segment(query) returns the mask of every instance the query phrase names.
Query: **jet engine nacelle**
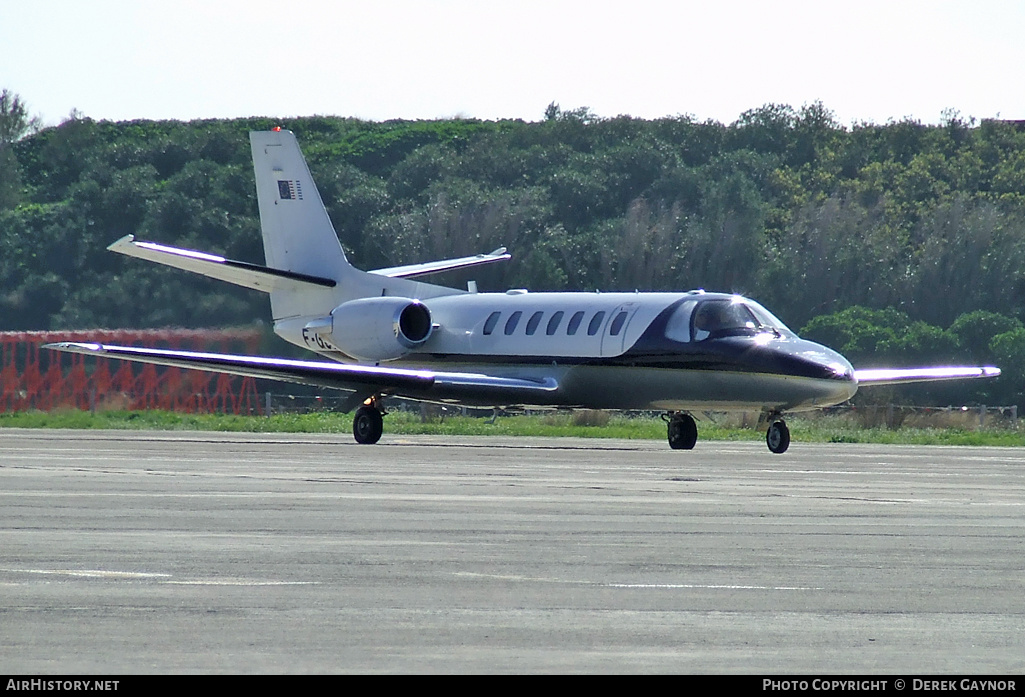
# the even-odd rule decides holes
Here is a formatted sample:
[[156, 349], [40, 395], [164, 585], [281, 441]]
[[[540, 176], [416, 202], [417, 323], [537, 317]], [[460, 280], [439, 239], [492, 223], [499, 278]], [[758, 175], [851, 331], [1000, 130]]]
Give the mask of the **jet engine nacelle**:
[[429, 309], [417, 300], [399, 297], [375, 297], [349, 301], [335, 308], [331, 313], [331, 328], [329, 339], [332, 344], [344, 353], [356, 359], [367, 361], [384, 361], [399, 358], [426, 342], [432, 333], [433, 325]]

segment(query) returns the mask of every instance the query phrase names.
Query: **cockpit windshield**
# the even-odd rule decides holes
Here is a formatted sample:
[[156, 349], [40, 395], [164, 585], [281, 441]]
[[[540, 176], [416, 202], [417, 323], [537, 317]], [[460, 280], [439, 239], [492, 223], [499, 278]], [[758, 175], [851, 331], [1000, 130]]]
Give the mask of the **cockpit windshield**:
[[683, 302], [669, 319], [666, 330], [666, 337], [679, 342], [700, 341], [710, 338], [733, 335], [756, 334], [769, 332], [779, 335], [792, 335], [791, 331], [777, 318], [757, 303], [738, 296], [733, 298], [711, 298], [698, 301]]
[[748, 299], [744, 299], [744, 303], [759, 320], [761, 327], [775, 329], [786, 334], [792, 335], [794, 333], [785, 324], [774, 315], [758, 303]]

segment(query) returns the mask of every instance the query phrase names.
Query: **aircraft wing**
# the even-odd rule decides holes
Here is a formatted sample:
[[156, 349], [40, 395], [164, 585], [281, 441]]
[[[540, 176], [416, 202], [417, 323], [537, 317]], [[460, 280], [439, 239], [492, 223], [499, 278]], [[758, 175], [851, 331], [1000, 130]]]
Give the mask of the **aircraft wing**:
[[337, 284], [334, 280], [252, 264], [247, 262], [229, 260], [223, 257], [196, 251], [172, 247], [151, 242], [135, 241], [133, 235], [127, 235], [108, 246], [107, 250], [185, 270], [252, 289], [269, 293], [273, 290], [299, 290], [314, 287], [333, 287]]
[[475, 266], [510, 259], [512, 255], [507, 252], [505, 247], [501, 247], [487, 254], [480, 254], [473, 256], [380, 269], [368, 271], [372, 274], [396, 278], [400, 277], [405, 278], [413, 277], [455, 269]]
[[999, 376], [1001, 372], [999, 368], [988, 366], [982, 367], [952, 366], [950, 367], [875, 369], [854, 370], [854, 374], [859, 386], [884, 385], [961, 379], [990, 378]]
[[472, 373], [433, 371], [339, 363], [332, 361], [317, 361], [118, 346], [79, 342], [60, 342], [42, 346], [52, 350], [251, 377], [268, 379], [354, 391], [367, 397], [377, 393], [391, 394], [427, 400], [461, 400], [482, 405], [497, 404], [546, 404], [558, 388], [558, 382], [551, 377], [536, 380]]

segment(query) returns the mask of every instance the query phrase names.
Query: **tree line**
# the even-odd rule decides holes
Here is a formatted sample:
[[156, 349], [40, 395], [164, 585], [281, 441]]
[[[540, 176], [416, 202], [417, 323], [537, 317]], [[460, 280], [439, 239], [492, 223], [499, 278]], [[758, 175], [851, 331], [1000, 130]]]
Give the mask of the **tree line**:
[[[55, 128], [38, 129], [19, 100], [20, 128], [8, 129], [13, 95], [0, 105], [0, 329], [41, 329], [127, 326], [217, 326], [266, 320], [263, 295], [109, 254], [104, 247], [125, 234], [263, 263], [247, 132], [279, 126], [295, 131], [350, 261], [368, 269], [509, 247], [514, 261], [440, 279], [453, 285], [474, 277], [483, 291], [525, 286], [533, 290], [716, 290], [740, 292], [760, 300], [794, 328], [848, 351], [858, 364], [949, 359], [1017, 361], [1004, 367], [1006, 394], [1021, 402], [1025, 276], [1025, 128], [1016, 123], [971, 120], [949, 112], [939, 126], [910, 120], [842, 126], [824, 105], [764, 105], [727, 124], [684, 116], [647, 120], [624, 116], [602, 118], [585, 109], [564, 110], [552, 103], [538, 122], [450, 120], [373, 122], [332, 117], [110, 123], [74, 115]], [[979, 331], [962, 329], [978, 311], [994, 314], [983, 352]], [[877, 340], [836, 335], [845, 321]]]

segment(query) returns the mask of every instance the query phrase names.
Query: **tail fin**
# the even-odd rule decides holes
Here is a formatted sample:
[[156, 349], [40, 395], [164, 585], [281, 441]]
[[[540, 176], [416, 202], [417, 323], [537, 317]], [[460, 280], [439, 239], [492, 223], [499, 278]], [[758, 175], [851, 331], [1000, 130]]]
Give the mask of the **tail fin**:
[[295, 137], [291, 131], [250, 132], [266, 264], [274, 273], [305, 281], [300, 284], [277, 280], [269, 289], [273, 319], [277, 322], [294, 318], [325, 317], [341, 303], [352, 299], [390, 295], [418, 298], [455, 294], [463, 291], [408, 280], [404, 277], [509, 258], [503, 249], [484, 256], [385, 269], [378, 273], [368, 273], [357, 269], [348, 262]]
[[[265, 256], [267, 266], [285, 271], [333, 280], [342, 286], [347, 277], [361, 273], [348, 263], [330, 219], [293, 133], [285, 130], [250, 133]], [[270, 292], [274, 320], [330, 310], [337, 295], [326, 289], [312, 297], [308, 294], [285, 290]]]

